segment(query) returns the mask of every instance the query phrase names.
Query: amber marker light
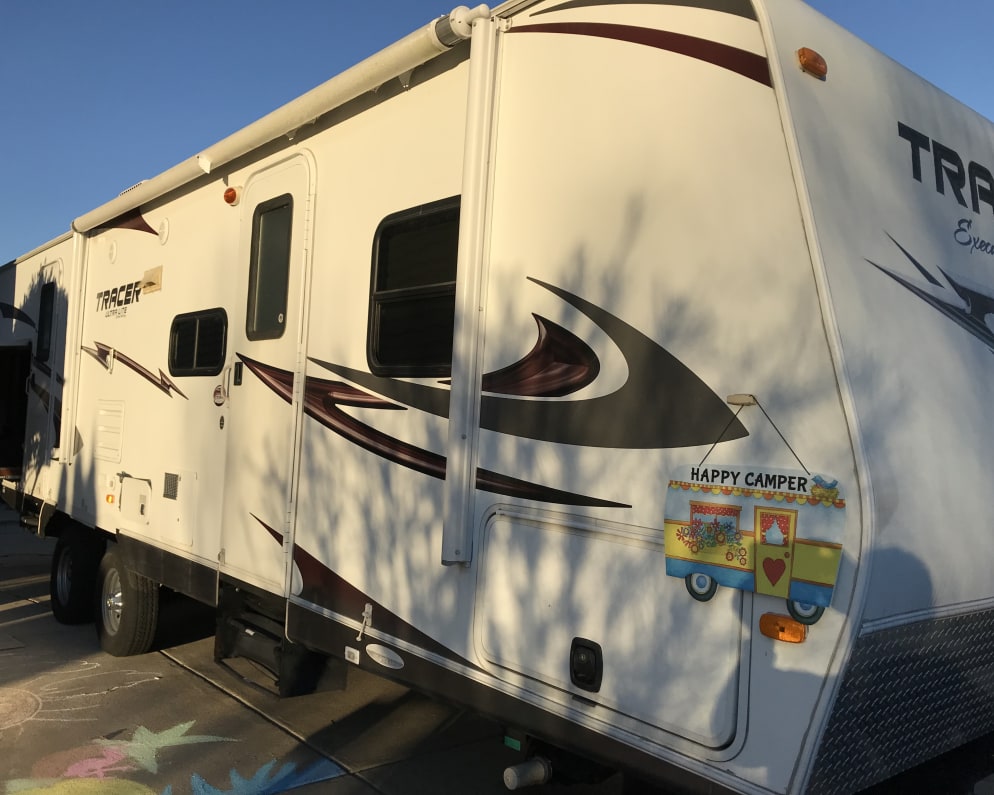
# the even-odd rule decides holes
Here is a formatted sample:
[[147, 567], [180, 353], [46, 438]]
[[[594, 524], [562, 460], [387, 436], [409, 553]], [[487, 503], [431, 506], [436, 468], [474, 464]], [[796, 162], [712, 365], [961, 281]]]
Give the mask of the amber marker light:
[[805, 641], [807, 632], [807, 626], [787, 616], [770, 613], [761, 615], [760, 622], [760, 630], [762, 634], [775, 640], [791, 643], [801, 643]]
[[226, 203], [231, 206], [234, 206], [238, 204], [240, 197], [240, 189], [235, 187], [228, 187], [223, 194], [223, 198]]
[[827, 78], [828, 66], [826, 61], [823, 56], [814, 50], [806, 47], [801, 47], [797, 52], [798, 61], [803, 71], [819, 79], [824, 80]]
[[105, 499], [108, 504], [112, 504], [115, 502], [115, 498], [113, 494], [106, 494]]

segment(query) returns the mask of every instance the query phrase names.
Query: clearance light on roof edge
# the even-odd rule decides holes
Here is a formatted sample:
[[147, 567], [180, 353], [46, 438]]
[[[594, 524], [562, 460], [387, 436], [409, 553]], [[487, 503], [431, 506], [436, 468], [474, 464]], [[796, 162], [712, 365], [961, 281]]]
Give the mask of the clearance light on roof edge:
[[763, 635], [772, 639], [790, 643], [801, 643], [805, 641], [807, 633], [807, 626], [788, 616], [770, 613], [761, 615], [760, 622], [760, 630]]
[[827, 79], [828, 67], [827, 63], [823, 56], [816, 51], [806, 47], [802, 47], [797, 52], [798, 61], [802, 70], [811, 75], [821, 80]]
[[228, 187], [223, 194], [223, 198], [226, 204], [232, 206], [236, 206], [239, 202], [241, 194], [241, 189], [236, 187]]

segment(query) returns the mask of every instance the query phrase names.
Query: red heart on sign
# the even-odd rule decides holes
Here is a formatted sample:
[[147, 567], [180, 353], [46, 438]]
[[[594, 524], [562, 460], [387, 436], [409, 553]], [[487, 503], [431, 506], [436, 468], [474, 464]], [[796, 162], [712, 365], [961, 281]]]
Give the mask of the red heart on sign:
[[780, 559], [775, 559], [767, 558], [763, 560], [763, 569], [771, 584], [775, 586], [786, 570], [786, 564], [784, 560]]

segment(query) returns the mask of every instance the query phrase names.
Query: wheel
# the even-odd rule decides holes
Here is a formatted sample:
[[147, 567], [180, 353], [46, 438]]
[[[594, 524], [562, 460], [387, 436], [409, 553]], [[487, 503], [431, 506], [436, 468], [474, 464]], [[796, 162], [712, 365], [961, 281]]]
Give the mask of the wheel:
[[94, 596], [100, 553], [100, 543], [86, 533], [69, 527], [59, 537], [53, 554], [50, 581], [51, 611], [58, 622], [64, 624], [78, 624], [92, 621], [94, 613]]
[[800, 623], [807, 625], [813, 625], [820, 619], [824, 612], [824, 607], [792, 600], [787, 600], [787, 606], [790, 616]]
[[97, 580], [95, 619], [98, 638], [102, 649], [113, 656], [127, 656], [144, 653], [150, 649], [155, 633], [158, 618], [159, 590], [157, 583], [132, 571], [125, 566], [118, 550], [111, 545], [100, 561]]
[[703, 602], [710, 600], [716, 593], [718, 585], [716, 581], [711, 577], [705, 574], [698, 572], [685, 576], [685, 583], [688, 591], [694, 599]]

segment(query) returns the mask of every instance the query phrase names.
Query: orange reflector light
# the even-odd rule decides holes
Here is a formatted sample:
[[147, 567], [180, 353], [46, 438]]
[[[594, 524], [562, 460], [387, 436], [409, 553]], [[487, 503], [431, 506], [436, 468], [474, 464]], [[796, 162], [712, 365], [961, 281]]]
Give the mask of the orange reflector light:
[[223, 194], [223, 198], [226, 203], [232, 206], [237, 205], [239, 198], [239, 190], [234, 187], [228, 187]]
[[821, 80], [827, 79], [828, 67], [826, 60], [817, 52], [807, 47], [803, 47], [797, 51], [798, 60], [802, 69], [807, 73]]
[[761, 615], [760, 622], [760, 630], [763, 635], [773, 639], [791, 643], [800, 643], [806, 641], [807, 627], [794, 619], [787, 616], [770, 613]]
[[105, 498], [105, 499], [108, 504], [112, 504], [115, 502], [115, 498], [113, 494], [107, 494]]

